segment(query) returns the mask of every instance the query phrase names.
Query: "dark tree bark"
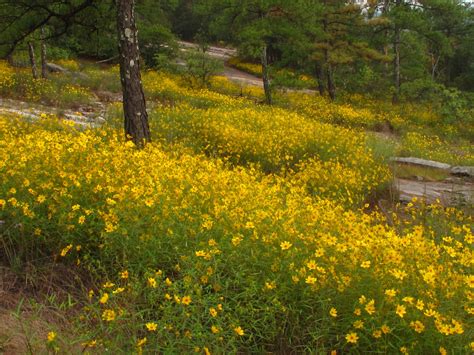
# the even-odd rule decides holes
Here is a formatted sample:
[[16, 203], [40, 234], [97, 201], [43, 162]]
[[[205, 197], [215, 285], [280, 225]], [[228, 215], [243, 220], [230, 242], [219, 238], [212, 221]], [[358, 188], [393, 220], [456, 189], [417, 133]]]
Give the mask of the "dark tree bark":
[[329, 54], [329, 50], [325, 48], [324, 53], [325, 67], [325, 71], [327, 83], [327, 89], [331, 100], [334, 101], [336, 96], [336, 90], [333, 78], [333, 70], [332, 66], [330, 62]]
[[[336, 89], [334, 84], [333, 75], [333, 70], [332, 66], [330, 62], [330, 58], [329, 51], [330, 45], [328, 40], [326, 40], [326, 48], [324, 51], [324, 59], [325, 71], [327, 83], [327, 89], [331, 100], [334, 101], [335, 99], [336, 93]], [[323, 18], [323, 29], [324, 33], [328, 33], [328, 22], [327, 18]], [[327, 1], [324, 1], [325, 6], [327, 3]]]
[[7, 55], [6, 58], [8, 64], [13, 67], [14, 65], [15, 67], [14, 59], [13, 61], [13, 56], [11, 53]]
[[42, 78], [46, 79], [47, 77], [47, 52], [45, 40], [45, 31], [43, 26], [41, 29], [41, 70]]
[[324, 79], [324, 75], [322, 66], [319, 64], [317, 64], [316, 67], [316, 72], [315, 70], [316, 77], [318, 84], [318, 89], [320, 96], [324, 96], [325, 90]]
[[29, 54], [30, 63], [33, 77], [34, 79], [38, 79], [38, 74], [37, 70], [35, 54], [33, 42], [29, 41], [31, 42], [28, 42]]
[[272, 98], [269, 75], [268, 66], [267, 46], [265, 44], [262, 49], [261, 59], [262, 69], [262, 75], [264, 90], [266, 101], [267, 104], [271, 105], [272, 103]]
[[135, 20], [135, 0], [117, 0], [117, 23], [119, 42], [119, 50], [120, 72], [123, 95], [124, 121], [124, 125], [126, 137], [134, 142], [139, 147], [143, 147], [151, 138], [148, 121], [148, 115], [146, 109], [146, 103], [141, 80], [139, 61], [138, 33]]
[[326, 72], [327, 80], [327, 87], [329, 95], [331, 100], [334, 101], [336, 97], [336, 90], [333, 77], [333, 71], [332, 67], [330, 63], [327, 63], [327, 68]]

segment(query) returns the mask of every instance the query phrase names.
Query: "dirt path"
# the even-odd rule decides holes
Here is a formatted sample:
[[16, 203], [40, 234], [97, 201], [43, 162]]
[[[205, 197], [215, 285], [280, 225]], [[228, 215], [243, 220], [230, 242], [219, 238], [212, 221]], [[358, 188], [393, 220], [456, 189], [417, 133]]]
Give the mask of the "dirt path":
[[[237, 50], [232, 48], [228, 48], [213, 46], [209, 46], [206, 53], [212, 57], [223, 61], [224, 65], [224, 71], [219, 74], [226, 77], [230, 80], [243, 84], [253, 86], [263, 87], [263, 84], [261, 78], [231, 67], [226, 64], [227, 60], [237, 55]], [[182, 50], [197, 49], [200, 47], [194, 43], [183, 41], [178, 41], [179, 45], [181, 46]]]
[[263, 84], [262, 79], [247, 73], [225, 65], [224, 70], [221, 74], [229, 79], [240, 84], [248, 85], [253, 86], [263, 87]]

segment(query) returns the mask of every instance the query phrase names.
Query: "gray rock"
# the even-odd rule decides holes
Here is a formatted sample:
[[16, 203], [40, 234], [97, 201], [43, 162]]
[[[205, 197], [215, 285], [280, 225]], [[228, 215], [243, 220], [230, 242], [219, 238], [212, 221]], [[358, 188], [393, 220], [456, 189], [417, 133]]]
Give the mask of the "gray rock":
[[472, 206], [474, 202], [474, 183], [465, 182], [461, 184], [441, 182], [426, 182], [403, 179], [394, 179], [393, 187], [399, 192], [399, 200], [402, 202], [410, 202], [415, 197], [424, 200], [428, 203], [434, 203], [438, 200], [445, 206], [454, 206], [463, 205]]
[[51, 72], [57, 72], [64, 73], [69, 71], [65, 68], [59, 65], [52, 63], [47, 63], [46, 65], [48, 70]]
[[450, 169], [450, 173], [454, 175], [456, 175], [474, 177], [474, 166], [455, 166]]
[[423, 159], [411, 157], [395, 157], [390, 159], [392, 162], [408, 164], [416, 165], [425, 167], [429, 168], [433, 168], [445, 170], [449, 170], [451, 167], [451, 165], [443, 163], [430, 160]]

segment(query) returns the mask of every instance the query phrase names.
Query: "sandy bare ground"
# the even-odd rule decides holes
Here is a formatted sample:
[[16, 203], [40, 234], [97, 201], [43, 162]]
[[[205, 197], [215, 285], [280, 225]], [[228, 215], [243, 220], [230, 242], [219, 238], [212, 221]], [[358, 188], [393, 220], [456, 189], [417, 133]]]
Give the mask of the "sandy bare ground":
[[77, 111], [69, 110], [65, 110], [55, 107], [29, 103], [19, 100], [5, 99], [0, 97], [0, 114], [5, 114], [16, 115], [32, 119], [34, 120], [41, 119], [43, 114], [56, 116], [67, 120], [74, 121], [76, 124], [87, 127], [95, 127], [105, 122], [104, 116], [105, 114], [105, 106], [99, 102], [96, 103], [95, 107], [91, 107], [75, 110]]

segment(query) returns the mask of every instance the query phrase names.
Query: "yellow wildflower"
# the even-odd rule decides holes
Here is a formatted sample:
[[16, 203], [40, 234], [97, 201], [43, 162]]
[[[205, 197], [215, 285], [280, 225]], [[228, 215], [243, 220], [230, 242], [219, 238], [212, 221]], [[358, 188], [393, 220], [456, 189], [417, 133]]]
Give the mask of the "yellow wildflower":
[[107, 309], [103, 311], [102, 315], [102, 319], [109, 322], [115, 320], [116, 316], [115, 311], [110, 309]]
[[283, 241], [285, 242], [280, 243], [280, 246], [282, 250], [289, 250], [287, 249], [291, 248], [292, 245], [293, 244], [287, 241]]
[[149, 322], [145, 324], [146, 327], [148, 331], [153, 332], [151, 331], [156, 331], [157, 329], [157, 324], [153, 322]]
[[109, 298], [109, 294], [108, 293], [104, 293], [100, 299], [99, 302], [102, 304], [108, 303], [107, 302]]
[[244, 335], [244, 330], [239, 326], [237, 327], [236, 328], [235, 326], [234, 331], [237, 335], [242, 336]]
[[396, 313], [399, 317], [403, 318], [406, 313], [406, 307], [403, 305], [397, 305], [396, 309]]
[[358, 333], [353, 332], [351, 333], [346, 334], [345, 338], [348, 343], [356, 344], [357, 343], [359, 338], [357, 334]]
[[148, 286], [153, 287], [151, 288], [156, 288], [157, 286], [157, 282], [155, 278], [150, 277], [150, 278], [147, 279]]
[[52, 342], [56, 339], [57, 335], [54, 331], [50, 331], [49, 333], [48, 331], [47, 338], [48, 342]]
[[190, 296], [184, 296], [181, 301], [181, 303], [185, 305], [189, 305], [192, 301]]

